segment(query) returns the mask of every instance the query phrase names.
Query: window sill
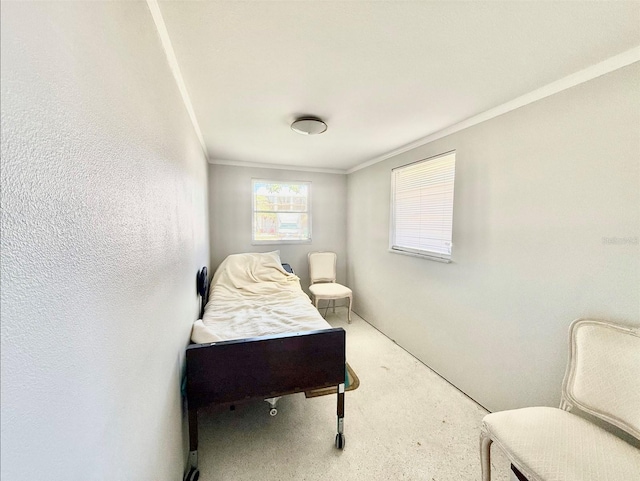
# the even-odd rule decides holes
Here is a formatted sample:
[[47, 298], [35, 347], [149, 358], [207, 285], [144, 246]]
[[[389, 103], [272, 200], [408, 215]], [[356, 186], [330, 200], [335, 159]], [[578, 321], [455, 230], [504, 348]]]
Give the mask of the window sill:
[[437, 262], [444, 263], [448, 264], [453, 262], [451, 258], [440, 257], [434, 254], [433, 255], [429, 254], [424, 254], [412, 252], [389, 248], [389, 252], [397, 254], [420, 258]]
[[311, 238], [307, 240], [279, 240], [259, 241], [253, 240], [251, 243], [252, 246], [269, 245], [280, 245], [303, 244], [312, 244]]

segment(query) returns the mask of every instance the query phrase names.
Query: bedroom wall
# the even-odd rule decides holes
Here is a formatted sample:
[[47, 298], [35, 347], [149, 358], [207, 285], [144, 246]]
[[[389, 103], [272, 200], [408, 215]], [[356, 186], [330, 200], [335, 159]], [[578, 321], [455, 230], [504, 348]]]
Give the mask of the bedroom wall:
[[[323, 250], [336, 252], [338, 256], [337, 275], [337, 282], [345, 283], [347, 259], [346, 246], [346, 214], [347, 182], [346, 175], [210, 164], [209, 169], [210, 196], [209, 201], [210, 214], [211, 265], [214, 270], [228, 254], [244, 252], [266, 252], [280, 249], [282, 261], [290, 263], [301, 280], [304, 290], [309, 287], [307, 254], [311, 251]], [[252, 199], [251, 182], [253, 178], [284, 181], [311, 181], [312, 223], [312, 242], [308, 244], [251, 245], [252, 215]]]
[[[558, 405], [567, 354], [567, 330], [571, 320], [581, 317], [601, 318], [635, 324], [640, 324], [640, 80], [640, 62], [353, 173], [348, 176], [348, 284], [353, 288], [356, 312], [488, 409], [497, 410], [533, 405]], [[388, 252], [390, 181], [391, 168], [455, 149], [457, 153], [452, 264], [445, 264]]]
[[209, 261], [206, 162], [169, 68], [148, 8], [144, 2], [2, 2], [1, 39], [2, 98], [1, 397], [1, 479], [6, 480], [181, 480], [185, 455], [180, 383], [184, 352], [198, 308], [195, 286], [196, 270]]

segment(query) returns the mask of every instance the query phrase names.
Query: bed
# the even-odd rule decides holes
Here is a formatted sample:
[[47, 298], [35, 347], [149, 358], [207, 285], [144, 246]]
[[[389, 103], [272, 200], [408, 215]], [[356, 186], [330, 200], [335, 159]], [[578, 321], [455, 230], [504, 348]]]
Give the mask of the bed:
[[276, 401], [280, 396], [337, 385], [337, 430], [335, 444], [338, 449], [344, 449], [345, 331], [340, 328], [332, 328], [322, 317], [302, 290], [298, 277], [283, 268], [277, 251], [269, 253], [251, 253], [231, 255], [221, 262], [207, 290], [206, 270], [200, 271], [198, 289], [203, 298], [203, 312], [192, 328], [192, 342], [186, 350], [186, 392], [188, 411], [190, 455], [190, 470], [184, 478], [190, 481], [198, 480], [197, 459], [198, 438], [197, 415], [198, 409], [210, 404], [233, 404], [252, 399], [268, 399], [273, 415]]

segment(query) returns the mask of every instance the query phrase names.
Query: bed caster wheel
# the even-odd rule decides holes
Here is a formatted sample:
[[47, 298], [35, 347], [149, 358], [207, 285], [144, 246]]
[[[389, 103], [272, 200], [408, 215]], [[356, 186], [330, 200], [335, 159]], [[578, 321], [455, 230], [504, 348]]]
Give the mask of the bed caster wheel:
[[189, 469], [189, 472], [184, 476], [184, 481], [198, 481], [199, 477], [200, 474], [198, 469], [193, 467]]
[[335, 444], [336, 448], [340, 449], [340, 450], [344, 449], [345, 445], [345, 438], [344, 434], [338, 433], [336, 436], [335, 440]]
[[272, 416], [272, 417], [277, 415], [278, 411], [276, 408], [271, 408], [269, 412], [270, 416]]

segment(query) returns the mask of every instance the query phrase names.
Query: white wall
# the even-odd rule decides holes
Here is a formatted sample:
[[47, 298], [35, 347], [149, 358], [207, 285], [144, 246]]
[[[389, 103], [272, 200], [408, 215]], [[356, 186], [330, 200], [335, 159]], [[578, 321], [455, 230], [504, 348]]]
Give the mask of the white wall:
[[[280, 249], [282, 261], [290, 263], [301, 280], [301, 284], [306, 289], [309, 283], [307, 257], [308, 252], [317, 250], [334, 251], [338, 254], [337, 282], [346, 282], [346, 213], [347, 181], [345, 175], [219, 165], [209, 165], [210, 211], [211, 265], [215, 268], [228, 254], [244, 252], [265, 252]], [[251, 245], [252, 215], [252, 178], [283, 181], [311, 181], [312, 215], [312, 242], [308, 244]]]
[[[585, 316], [638, 324], [640, 318], [640, 80], [640, 64], [633, 65], [348, 175], [348, 284], [353, 288], [355, 311], [491, 411], [537, 404], [557, 406], [567, 353], [567, 328], [572, 319]], [[457, 154], [452, 265], [388, 253], [390, 171], [394, 167], [455, 149]]]
[[2, 175], [1, 323], [2, 398], [0, 471], [2, 480], [181, 480], [185, 454], [180, 389], [180, 372], [192, 322], [199, 312], [194, 283], [197, 269], [209, 261], [206, 163], [170, 71], [145, 2], [61, 2], [17, 3], [2, 2], [1, 48], [2, 76]]

